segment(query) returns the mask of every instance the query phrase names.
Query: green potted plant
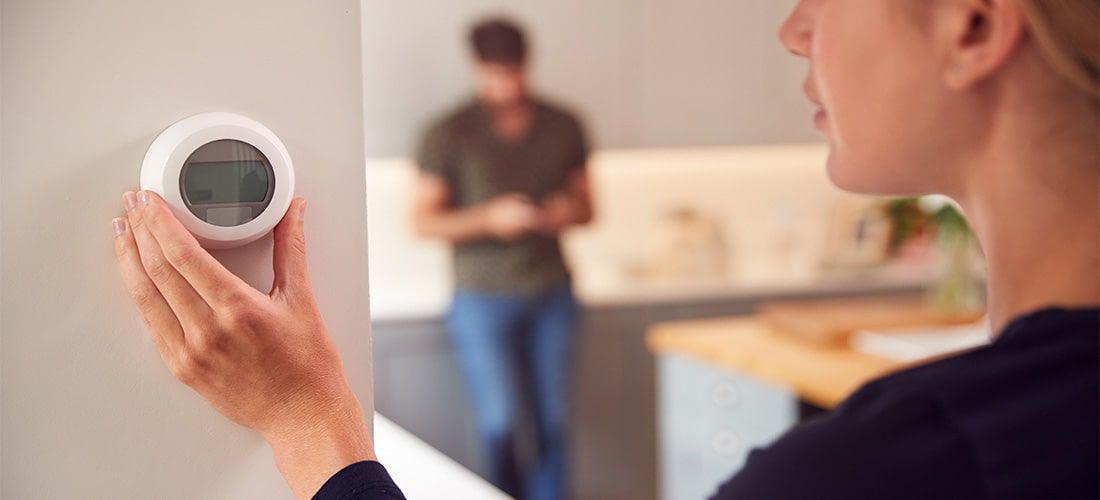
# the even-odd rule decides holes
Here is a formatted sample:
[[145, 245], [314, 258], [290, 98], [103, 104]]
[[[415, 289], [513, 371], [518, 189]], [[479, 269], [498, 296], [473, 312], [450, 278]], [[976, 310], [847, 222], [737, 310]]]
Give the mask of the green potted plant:
[[938, 268], [938, 280], [929, 293], [929, 301], [936, 307], [947, 312], [973, 311], [984, 308], [985, 302], [983, 278], [980, 271], [981, 255], [977, 241], [964, 217], [952, 201], [943, 196], [930, 196], [922, 198], [902, 198], [886, 202], [886, 211], [893, 223], [892, 250], [897, 253], [915, 241], [928, 240], [933, 248], [932, 256]]

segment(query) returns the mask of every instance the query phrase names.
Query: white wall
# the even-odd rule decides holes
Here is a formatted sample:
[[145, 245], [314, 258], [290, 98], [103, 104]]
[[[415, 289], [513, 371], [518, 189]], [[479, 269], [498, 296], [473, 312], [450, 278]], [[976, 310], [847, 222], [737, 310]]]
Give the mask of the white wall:
[[[185, 387], [175, 382], [161, 363], [114, 270], [110, 219], [120, 213], [120, 193], [136, 186], [140, 162], [149, 143], [165, 127], [183, 117], [203, 111], [224, 110], [248, 114], [269, 126], [284, 140], [298, 168], [298, 192], [311, 200], [307, 221], [311, 263], [319, 304], [342, 353], [355, 389], [370, 406], [370, 359], [363, 149], [359, 1], [353, 0], [313, 2], [290, 0], [122, 0], [78, 1], [4, 0], [0, 7], [0, 102], [2, 163], [0, 186], [3, 232], [0, 244], [2, 355], [2, 469], [0, 497], [14, 499], [273, 499], [291, 498], [261, 439], [221, 418]], [[270, 282], [270, 239], [218, 256], [260, 289]]]
[[530, 32], [534, 47], [534, 80], [549, 95], [572, 106], [584, 116], [599, 147], [608, 148], [671, 147], [792, 142], [818, 140], [807, 117], [811, 110], [799, 91], [806, 72], [805, 63], [785, 53], [777, 40], [778, 27], [794, 4], [792, 0], [363, 0], [366, 146], [370, 157], [404, 156], [410, 153], [424, 124], [469, 93], [466, 32], [471, 22], [487, 14], [504, 12], [520, 20]]
[[[0, 6], [0, 111], [3, 107], [3, 85], [4, 63], [3, 50], [4, 46], [3, 39], [3, 8]], [[0, 265], [0, 346], [1, 348], [3, 344], [2, 326], [3, 310], [3, 276], [2, 265]], [[2, 384], [0, 384], [0, 428], [2, 428], [3, 402], [2, 393], [3, 391]], [[0, 458], [0, 495], [3, 491], [3, 460]], [[0, 139], [0, 171], [2, 171], [3, 161], [3, 141]], [[0, 376], [3, 372], [3, 350], [0, 348]], [[3, 192], [3, 176], [0, 172], [0, 200], [2, 200]], [[0, 215], [0, 235], [3, 235], [3, 217]], [[3, 131], [3, 114], [0, 112], [0, 131]], [[0, 263], [3, 259], [3, 246], [0, 244]], [[0, 431], [0, 450], [3, 450], [2, 437], [3, 433]]]

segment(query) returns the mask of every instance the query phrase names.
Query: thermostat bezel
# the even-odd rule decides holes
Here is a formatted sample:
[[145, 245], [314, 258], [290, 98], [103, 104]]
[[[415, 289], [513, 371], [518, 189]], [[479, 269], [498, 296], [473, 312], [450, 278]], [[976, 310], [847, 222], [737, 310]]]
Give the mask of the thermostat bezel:
[[[164, 198], [180, 221], [196, 238], [205, 249], [224, 249], [238, 247], [255, 241], [271, 231], [284, 216], [293, 198], [295, 179], [292, 161], [284, 144], [269, 128], [250, 118], [229, 112], [208, 112], [188, 117], [168, 127], [151, 144], [143, 161], [140, 177], [141, 189], [155, 192]], [[251, 220], [237, 226], [219, 226], [201, 219], [188, 208], [181, 190], [181, 177], [186, 160], [200, 147], [219, 140], [236, 140], [253, 146], [265, 156], [271, 168], [273, 187], [270, 201], [262, 211]]]

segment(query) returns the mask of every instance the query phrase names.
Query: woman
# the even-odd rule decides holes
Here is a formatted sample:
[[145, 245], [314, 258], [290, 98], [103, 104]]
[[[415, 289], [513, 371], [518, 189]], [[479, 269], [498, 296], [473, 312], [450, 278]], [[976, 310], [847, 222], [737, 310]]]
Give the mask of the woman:
[[[805, 92], [820, 107], [813, 120], [831, 144], [828, 171], [834, 182], [847, 190], [880, 194], [947, 193], [962, 205], [983, 245], [988, 262], [990, 317], [996, 337], [990, 346], [892, 375], [867, 385], [829, 415], [792, 431], [766, 450], [755, 452], [742, 472], [718, 490], [719, 498], [1097, 498], [1098, 340], [1100, 333], [1100, 124], [1098, 86], [1098, 0], [802, 0], [781, 30], [782, 41], [792, 52], [812, 62]], [[126, 193], [127, 215], [114, 223], [120, 269], [171, 370], [229, 418], [261, 433], [270, 443], [281, 471], [299, 498], [402, 498], [374, 456], [358, 402], [350, 391], [313, 302], [305, 266], [302, 200], [297, 200], [276, 232], [275, 287], [269, 296], [252, 290], [203, 252], [156, 195]]]

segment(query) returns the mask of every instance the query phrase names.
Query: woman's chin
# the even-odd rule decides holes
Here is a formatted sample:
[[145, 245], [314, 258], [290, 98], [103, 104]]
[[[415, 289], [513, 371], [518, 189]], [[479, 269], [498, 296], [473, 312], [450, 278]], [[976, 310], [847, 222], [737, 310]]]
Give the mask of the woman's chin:
[[899, 179], [892, 175], [883, 163], [871, 162], [863, 162], [849, 158], [834, 149], [830, 151], [826, 166], [828, 178], [833, 185], [844, 191], [857, 194], [872, 195], [902, 195], [909, 191], [905, 187], [897, 185]]
[[867, 189], [865, 176], [859, 175], [856, 168], [849, 161], [845, 161], [844, 155], [837, 152], [834, 147], [829, 153], [826, 165], [826, 169], [828, 177], [831, 183], [838, 188], [848, 192], [864, 194], [874, 194], [864, 191]]

